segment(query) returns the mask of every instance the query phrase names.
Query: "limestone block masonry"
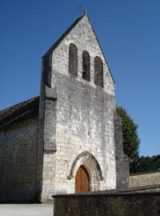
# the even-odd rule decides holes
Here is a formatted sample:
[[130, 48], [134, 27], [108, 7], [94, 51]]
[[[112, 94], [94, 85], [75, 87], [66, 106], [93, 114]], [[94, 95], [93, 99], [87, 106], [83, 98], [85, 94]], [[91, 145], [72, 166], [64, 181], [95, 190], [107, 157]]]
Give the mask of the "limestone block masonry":
[[0, 130], [0, 142], [1, 140], [0, 147], [0, 202], [14, 202], [12, 201], [20, 202], [33, 201], [35, 198], [35, 184], [36, 162], [36, 154], [37, 148], [36, 150], [37, 136], [37, 119], [29, 119], [9, 126], [4, 129]]
[[[42, 72], [40, 97], [36, 97], [20, 103], [1, 111], [0, 114], [0, 202], [13, 202], [41, 201], [44, 202], [50, 200], [54, 194], [65, 194], [78, 192], [77, 185], [81, 186], [81, 192], [91, 191], [108, 190], [118, 188], [123, 188], [128, 186], [128, 161], [123, 152], [123, 142], [122, 137], [121, 122], [119, 118], [115, 113], [115, 91], [114, 82], [101, 48], [87, 14], [86, 13], [74, 22], [71, 26], [48, 51], [42, 58]], [[85, 176], [85, 180], [78, 176], [80, 169]]]
[[160, 186], [160, 171], [156, 171], [154, 172], [150, 172], [138, 173], [134, 173], [130, 175], [129, 180], [129, 187], [133, 187], [148, 186], [157, 185], [159, 184]]
[[142, 216], [160, 216], [160, 192], [151, 192], [153, 193], [144, 192], [138, 193], [134, 192], [124, 193], [126, 192], [108, 193], [100, 193], [96, 192], [91, 194], [70, 195], [55, 196], [54, 201], [54, 205], [53, 216], [65, 216], [63, 215], [71, 216], [82, 216], [80, 215], [87, 216], [89, 215], [94, 216], [135, 216], [133, 215]]
[[[45, 104], [45, 112], [42, 114], [44, 118], [44, 145], [49, 147], [44, 151], [43, 166], [42, 195], [42, 201], [52, 197], [51, 195], [59, 193], [75, 193], [75, 177], [77, 169], [81, 165], [85, 166], [90, 176], [91, 182], [91, 191], [110, 189], [116, 188], [116, 172], [115, 151], [114, 128], [114, 115], [115, 111], [114, 84], [103, 54], [87, 15], [84, 15], [79, 21], [60, 42], [54, 50], [49, 52], [44, 58], [45, 65], [48, 60], [47, 69], [52, 68], [47, 73], [45, 67], [43, 72], [46, 76], [50, 77], [50, 81], [44, 79], [42, 74], [42, 84], [41, 105]], [[77, 77], [72, 77], [68, 70], [69, 66], [69, 46], [71, 43], [76, 45], [78, 52], [78, 73]], [[104, 79], [104, 88], [94, 85], [94, 60], [96, 56], [100, 57], [103, 61]], [[90, 81], [87, 81], [82, 78], [82, 54], [85, 49], [90, 54]], [[99, 165], [102, 173], [102, 178], [98, 177], [98, 172], [91, 159], [92, 158], [89, 154], [93, 156]], [[49, 104], [47, 96], [49, 87], [54, 94], [49, 97], [53, 102]], [[75, 162], [77, 156], [83, 154], [81, 153], [86, 152], [85, 158], [80, 159]], [[50, 137], [47, 137], [49, 133]]]

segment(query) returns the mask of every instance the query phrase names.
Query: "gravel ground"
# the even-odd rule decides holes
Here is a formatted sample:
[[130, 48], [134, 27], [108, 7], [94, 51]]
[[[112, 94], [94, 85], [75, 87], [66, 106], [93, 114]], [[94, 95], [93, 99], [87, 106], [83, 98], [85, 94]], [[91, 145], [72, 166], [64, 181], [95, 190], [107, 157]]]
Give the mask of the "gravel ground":
[[53, 216], [53, 204], [0, 204], [0, 216]]

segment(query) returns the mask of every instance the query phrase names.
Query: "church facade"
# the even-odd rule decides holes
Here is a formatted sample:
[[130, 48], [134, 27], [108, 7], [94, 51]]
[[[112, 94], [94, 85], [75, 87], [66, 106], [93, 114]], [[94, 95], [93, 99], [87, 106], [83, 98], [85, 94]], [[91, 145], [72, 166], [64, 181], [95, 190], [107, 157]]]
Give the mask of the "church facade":
[[123, 151], [122, 141], [121, 122], [116, 114], [115, 93], [115, 88], [113, 79], [94, 31], [87, 14], [85, 14], [76, 20], [70, 27], [47, 52], [42, 59], [42, 72], [40, 96], [21, 103], [0, 112], [0, 201], [25, 201], [34, 200], [45, 201], [51, 199], [52, 194], [83, 192], [115, 189], [122, 187], [126, 187], [128, 183], [128, 163]]

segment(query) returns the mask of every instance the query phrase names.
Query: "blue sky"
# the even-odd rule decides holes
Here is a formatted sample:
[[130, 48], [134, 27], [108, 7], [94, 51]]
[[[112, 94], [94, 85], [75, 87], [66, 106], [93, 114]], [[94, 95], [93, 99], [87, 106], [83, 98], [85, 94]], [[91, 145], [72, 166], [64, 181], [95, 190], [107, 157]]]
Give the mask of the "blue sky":
[[140, 147], [140, 155], [153, 155], [160, 154], [160, 101], [159, 97], [160, 83], [160, 0], [136, 0], [132, 1], [126, 0], [61, 0], [57, 1], [53, 0], [0, 0], [0, 26], [1, 30], [0, 39], [0, 60], [1, 68], [0, 73], [1, 77], [0, 88], [0, 109], [2, 109], [32, 97], [39, 95], [41, 68], [41, 57], [55, 41], [78, 16], [82, 15], [83, 9], [87, 9], [90, 18], [100, 42], [116, 83], [116, 98], [117, 104], [123, 106], [138, 125], [138, 131], [141, 142]]

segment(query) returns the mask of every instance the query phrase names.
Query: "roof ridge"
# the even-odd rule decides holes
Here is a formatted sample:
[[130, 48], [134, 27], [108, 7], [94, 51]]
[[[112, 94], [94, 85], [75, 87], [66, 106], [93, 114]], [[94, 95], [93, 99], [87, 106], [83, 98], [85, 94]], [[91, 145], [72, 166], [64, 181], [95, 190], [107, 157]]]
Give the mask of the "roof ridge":
[[32, 108], [32, 106], [37, 107], [39, 103], [38, 100], [39, 102], [39, 96], [37, 96], [32, 98], [31, 98], [19, 103], [9, 107], [0, 111], [0, 125], [1, 123], [0, 127], [3, 127], [4, 123], [12, 118], [14, 117], [12, 116], [19, 116], [21, 112], [24, 112], [27, 106], [31, 111], [35, 111]]
[[84, 12], [84, 14], [76, 19], [67, 29], [57, 40], [48, 50], [42, 57], [43, 58], [49, 55], [61, 42], [67, 35], [76, 25], [77, 23], [78, 25], [78, 23], [84, 16], [88, 16], [86, 12]]
[[86, 16], [91, 26], [93, 32], [98, 43], [99, 47], [101, 51], [105, 61], [108, 68], [108, 71], [110, 75], [113, 82], [114, 83], [115, 83], [114, 76], [113, 78], [112, 72], [110, 68], [107, 60], [104, 54], [104, 52], [98, 38], [93, 26], [89, 16], [88, 17], [88, 13], [87, 10], [84, 10], [83, 13], [83, 15], [77, 18], [69, 27], [57, 40], [48, 50], [42, 57], [43, 58], [44, 58], [52, 53], [57, 47], [61, 42], [69, 33], [79, 22], [82, 18]]
[[30, 98], [25, 100], [12, 105], [8, 107], [1, 110], [0, 109], [0, 114], [3, 112], [15, 107], [27, 102], [30, 102], [39, 98], [39, 96], [34, 96], [36, 97]]

